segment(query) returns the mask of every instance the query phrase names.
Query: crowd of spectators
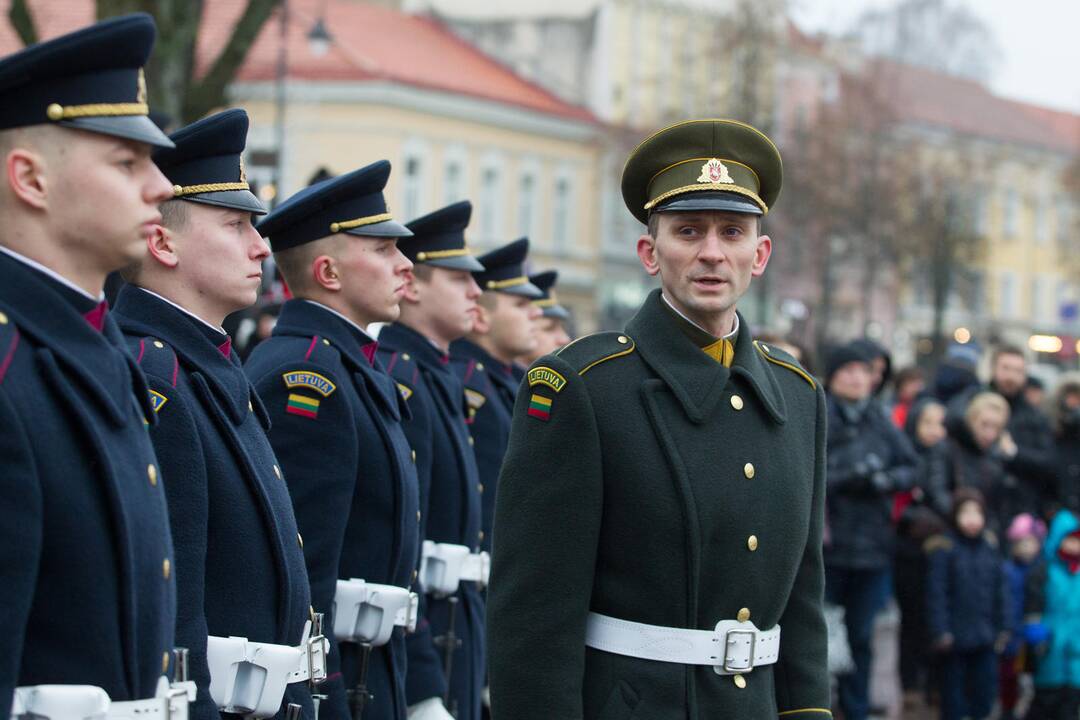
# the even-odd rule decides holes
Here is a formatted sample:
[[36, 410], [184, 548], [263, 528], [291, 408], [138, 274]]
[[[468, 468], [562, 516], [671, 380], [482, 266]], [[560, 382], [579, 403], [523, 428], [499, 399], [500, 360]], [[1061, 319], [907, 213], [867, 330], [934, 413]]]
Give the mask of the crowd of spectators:
[[982, 352], [973, 344], [951, 346], [933, 379], [912, 368], [893, 373], [886, 350], [864, 339], [832, 349], [824, 370], [829, 415], [827, 476], [826, 601], [843, 609], [843, 623], [853, 668], [836, 678], [838, 714], [848, 720], [869, 718], [874, 619], [894, 599], [900, 611], [900, 676], [907, 700], [937, 704], [942, 719], [1077, 720], [1080, 711], [1080, 374], [1067, 374], [1051, 389], [1028, 376], [1024, 353], [1016, 347], [999, 347], [990, 358], [989, 382], [982, 383], [976, 375]]

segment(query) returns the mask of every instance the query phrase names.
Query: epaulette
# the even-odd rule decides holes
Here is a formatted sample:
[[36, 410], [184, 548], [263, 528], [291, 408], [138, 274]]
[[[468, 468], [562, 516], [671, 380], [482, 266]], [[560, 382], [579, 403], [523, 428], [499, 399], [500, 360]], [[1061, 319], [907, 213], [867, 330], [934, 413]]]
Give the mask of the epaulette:
[[[135, 351], [136, 362], [145, 375], [156, 379], [169, 387], [176, 388], [179, 371], [179, 361], [174, 349], [167, 343], [157, 338], [147, 336], [140, 339]], [[169, 400], [168, 391], [164, 387], [165, 393], [161, 392], [150, 386], [149, 391], [151, 405], [155, 413], [159, 413]]]
[[380, 350], [384, 366], [387, 372], [395, 382], [402, 397], [407, 401], [412, 397], [419, 379], [419, 364], [413, 359], [409, 353], [401, 351], [386, 351]]
[[788, 353], [772, 345], [755, 340], [753, 344], [762, 357], [772, 364], [785, 368], [794, 373], [810, 384], [812, 389], [817, 389], [817, 383], [813, 377], [801, 366], [797, 360]]
[[9, 367], [19, 341], [19, 333], [13, 319], [7, 313], [0, 309], [0, 383], [2, 383]]
[[923, 544], [923, 552], [928, 555], [938, 551], [946, 551], [951, 550], [953, 546], [953, 542], [948, 536], [941, 534], [930, 536]]
[[[576, 370], [579, 375], [584, 375], [593, 368], [607, 361], [626, 356], [634, 352], [636, 346], [632, 338], [626, 334], [615, 332], [600, 332], [577, 339], [555, 352], [558, 357]], [[533, 383], [535, 373], [546, 368], [533, 368], [527, 375], [531, 386]]]

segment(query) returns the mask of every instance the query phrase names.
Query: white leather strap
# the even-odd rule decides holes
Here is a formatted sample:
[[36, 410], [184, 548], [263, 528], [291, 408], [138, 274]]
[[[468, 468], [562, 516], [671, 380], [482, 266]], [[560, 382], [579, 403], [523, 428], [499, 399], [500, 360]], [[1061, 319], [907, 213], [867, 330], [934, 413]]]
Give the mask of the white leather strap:
[[709, 631], [664, 627], [622, 620], [591, 612], [587, 620], [585, 644], [597, 650], [649, 660], [692, 665], [709, 665], [721, 676], [750, 672], [756, 667], [775, 663], [778, 658], [780, 643], [780, 629], [778, 625], [767, 631], [761, 631], [753, 623], [725, 620], [718, 623], [714, 630]]
[[191, 682], [170, 685], [167, 679], [162, 677], [159, 681], [155, 697], [133, 701], [112, 701], [101, 687], [82, 685], [45, 685], [17, 687], [14, 692], [11, 713], [12, 720], [44, 719], [49, 720], [188, 720], [188, 704], [195, 699], [195, 685]]
[[490, 576], [490, 555], [486, 552], [482, 551], [468, 555], [462, 565], [461, 576], [461, 581], [470, 581], [478, 583], [482, 587], [487, 587]]
[[441, 596], [448, 596], [457, 592], [462, 581], [474, 582], [483, 587], [487, 585], [490, 574], [490, 555], [486, 552], [473, 553], [467, 546], [429, 541], [424, 541], [419, 576], [420, 583], [425, 592]]
[[418, 609], [418, 595], [403, 587], [371, 583], [354, 578], [337, 581], [334, 602], [334, 636], [340, 642], [357, 642], [380, 646], [388, 643], [395, 627], [403, 627], [408, 634], [415, 631]]

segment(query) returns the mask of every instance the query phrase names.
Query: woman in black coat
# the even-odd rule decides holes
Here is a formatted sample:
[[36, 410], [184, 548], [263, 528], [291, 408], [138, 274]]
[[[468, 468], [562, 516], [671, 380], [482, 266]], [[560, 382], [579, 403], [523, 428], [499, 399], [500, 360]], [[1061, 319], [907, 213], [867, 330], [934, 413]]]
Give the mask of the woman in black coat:
[[1053, 427], [1055, 437], [1054, 456], [1054, 466], [1055, 472], [1050, 484], [1050, 502], [1054, 510], [1063, 506], [1076, 514], [1080, 509], [1080, 373], [1069, 373], [1062, 377], [1048, 405], [1048, 411]]

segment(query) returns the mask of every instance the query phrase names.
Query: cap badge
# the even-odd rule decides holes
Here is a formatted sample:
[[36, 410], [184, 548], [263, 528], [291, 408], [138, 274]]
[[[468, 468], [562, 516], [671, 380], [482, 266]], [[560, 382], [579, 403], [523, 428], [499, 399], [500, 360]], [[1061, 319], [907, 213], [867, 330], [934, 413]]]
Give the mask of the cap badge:
[[147, 90], [144, 71], [141, 67], [138, 72], [137, 81], [137, 91], [136, 102], [142, 104], [147, 103]]
[[696, 181], [700, 183], [723, 184], [736, 184], [730, 175], [728, 169], [719, 159], [714, 158], [709, 160], [702, 166], [701, 175]]
[[239, 178], [239, 182], [243, 183], [247, 183], [245, 167], [243, 156], [242, 154], [239, 158], [239, 171], [240, 175]]

